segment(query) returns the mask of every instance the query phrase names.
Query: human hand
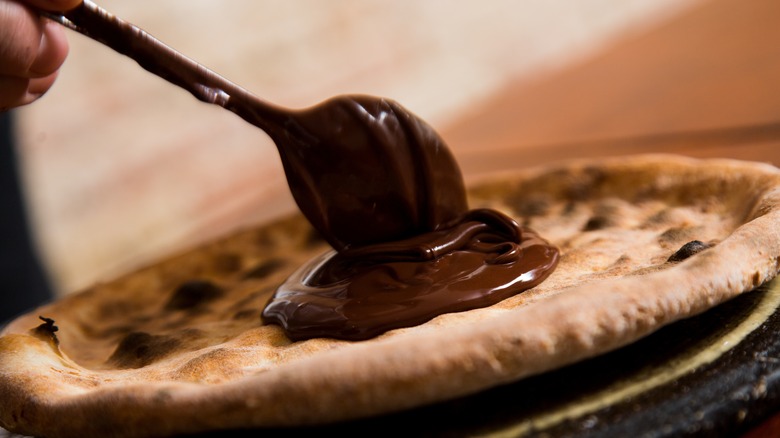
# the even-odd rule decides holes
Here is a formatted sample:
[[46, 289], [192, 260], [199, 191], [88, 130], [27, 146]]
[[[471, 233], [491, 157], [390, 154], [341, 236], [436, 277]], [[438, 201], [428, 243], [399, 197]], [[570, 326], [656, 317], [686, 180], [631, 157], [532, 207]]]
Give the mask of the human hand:
[[34, 9], [57, 11], [69, 10], [80, 4], [82, 0], [0, 0], [0, 111], [28, 104], [40, 97], [53, 85], [60, 67], [64, 61], [68, 51], [68, 46], [64, 30], [60, 25], [39, 16]]

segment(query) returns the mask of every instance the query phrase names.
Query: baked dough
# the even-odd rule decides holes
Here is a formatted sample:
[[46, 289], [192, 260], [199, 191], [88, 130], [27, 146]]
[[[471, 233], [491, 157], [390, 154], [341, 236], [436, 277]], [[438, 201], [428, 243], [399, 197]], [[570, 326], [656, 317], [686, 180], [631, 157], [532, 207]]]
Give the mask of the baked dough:
[[353, 342], [324, 339], [290, 342], [278, 326], [261, 324], [260, 312], [278, 284], [309, 259], [329, 249], [300, 215], [245, 230], [54, 302], [12, 321], [0, 336], [0, 426], [16, 433], [50, 437], [135, 437], [266, 426], [315, 425], [404, 410], [469, 394], [550, 370], [624, 346], [676, 320], [694, 315], [775, 278], [780, 265], [780, 169], [764, 164], [731, 160], [699, 160], [669, 155], [648, 155], [588, 161], [572, 161], [492, 176], [470, 189], [470, 207], [491, 207], [508, 213], [560, 248], [562, 257], [555, 272], [541, 285], [487, 308], [442, 315], [420, 326], [394, 330], [367, 341]]

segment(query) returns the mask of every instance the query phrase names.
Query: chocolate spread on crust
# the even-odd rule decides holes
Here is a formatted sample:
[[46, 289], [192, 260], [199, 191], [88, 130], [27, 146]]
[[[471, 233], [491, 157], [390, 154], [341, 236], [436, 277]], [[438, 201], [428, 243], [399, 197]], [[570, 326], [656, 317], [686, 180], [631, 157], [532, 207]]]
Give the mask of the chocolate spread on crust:
[[519, 227], [515, 221], [495, 210], [474, 210], [437, 230], [416, 235], [408, 239], [332, 252], [312, 261], [300, 269], [279, 288], [263, 312], [264, 320], [281, 324], [292, 341], [320, 337], [360, 340], [373, 337], [391, 329], [417, 325], [443, 313], [458, 312], [491, 305], [541, 283], [552, 271], [558, 262], [558, 251], [532, 231]]
[[[502, 213], [488, 210], [469, 211], [460, 169], [444, 142], [429, 125], [392, 100], [365, 96], [341, 96], [307, 109], [294, 111], [273, 106], [177, 53], [138, 28], [94, 7], [81, 6], [65, 14], [78, 30], [135, 59], [143, 68], [191, 92], [197, 99], [226, 108], [269, 134], [278, 148], [292, 194], [303, 214], [336, 251], [331, 255], [308, 264], [279, 289], [263, 311], [264, 322], [280, 324], [294, 341], [316, 336], [357, 340], [372, 337], [390, 329], [420, 324], [440, 314], [491, 305], [544, 281], [558, 262], [558, 250]], [[195, 293], [208, 297], [219, 292], [200, 288], [185, 291], [168, 305], [178, 308]]]

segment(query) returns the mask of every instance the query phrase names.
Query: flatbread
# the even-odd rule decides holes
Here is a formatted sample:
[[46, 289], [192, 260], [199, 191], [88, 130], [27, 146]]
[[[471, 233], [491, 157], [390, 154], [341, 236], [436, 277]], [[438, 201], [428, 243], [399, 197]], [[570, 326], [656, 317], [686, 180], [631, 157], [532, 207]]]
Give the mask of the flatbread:
[[9, 323], [0, 336], [0, 426], [18, 433], [50, 437], [157, 436], [232, 428], [322, 424], [403, 410], [458, 397], [540, 373], [624, 346], [674, 321], [694, 315], [775, 278], [780, 268], [780, 170], [770, 165], [732, 160], [699, 160], [667, 155], [649, 155], [587, 161], [573, 161], [493, 176], [470, 189], [470, 207], [493, 207], [513, 216], [559, 247], [562, 255], [556, 271], [539, 286], [487, 308], [442, 315], [420, 326], [394, 330], [367, 341], [353, 342], [324, 339], [290, 342], [278, 326], [261, 324], [260, 312], [277, 285], [306, 261], [328, 249], [300, 215], [245, 230], [46, 305]]

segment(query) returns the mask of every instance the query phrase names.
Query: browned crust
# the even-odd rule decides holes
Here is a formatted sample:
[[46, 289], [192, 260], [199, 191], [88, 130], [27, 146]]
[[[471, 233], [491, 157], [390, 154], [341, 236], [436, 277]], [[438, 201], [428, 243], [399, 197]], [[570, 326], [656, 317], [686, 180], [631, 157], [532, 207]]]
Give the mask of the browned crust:
[[[261, 264], [274, 257], [287, 262], [256, 280], [237, 280], [239, 274], [208, 267], [193, 268], [203, 261], [192, 254], [214, 254], [234, 247], [225, 242], [259, 237], [251, 230], [61, 300], [14, 321], [0, 335], [0, 426], [21, 433], [46, 436], [146, 436], [234, 427], [315, 424], [400, 410], [471, 393], [551, 369], [623, 346], [671, 322], [701, 312], [775, 277], [780, 266], [780, 171], [769, 165], [729, 160], [701, 160], [656, 155], [565, 163], [499, 176], [472, 189], [472, 203], [524, 213], [521, 218], [563, 250], [559, 269], [540, 287], [486, 309], [442, 316], [421, 326], [393, 331], [375, 339], [356, 343], [320, 339], [291, 344], [276, 327], [261, 327], [255, 322], [223, 323], [208, 315], [232, 308], [231, 293], [250, 298], [244, 284], [267, 292], [302, 261], [301, 255], [285, 257], [281, 248], [294, 244], [306, 256], [324, 248], [287, 237], [307, 234], [300, 217], [264, 227], [274, 231], [256, 242], [254, 261]], [[173, 333], [173, 318], [183, 310], [163, 310], [170, 297], [163, 280], [195, 272], [223, 282], [227, 295], [214, 298], [213, 307], [191, 312], [181, 325], [189, 326], [190, 338], [178, 327], [177, 344], [147, 362], [120, 366], [108, 359], [125, 334], [116, 333], [117, 323], [154, 308], [159, 321], [139, 318], [137, 327], [153, 333]], [[665, 260], [694, 234], [714, 246], [679, 263]], [[108, 315], [94, 312], [119, 295], [140, 304]], [[53, 318], [59, 327], [59, 347], [47, 331], [30, 331], [41, 325], [38, 314]], [[187, 266], [183, 273], [170, 274], [178, 266]]]

